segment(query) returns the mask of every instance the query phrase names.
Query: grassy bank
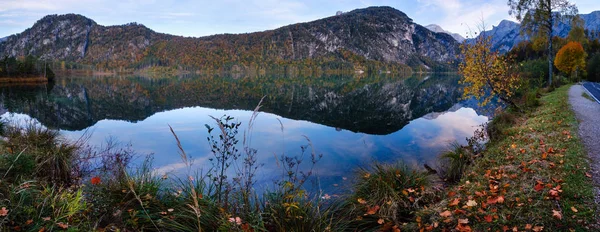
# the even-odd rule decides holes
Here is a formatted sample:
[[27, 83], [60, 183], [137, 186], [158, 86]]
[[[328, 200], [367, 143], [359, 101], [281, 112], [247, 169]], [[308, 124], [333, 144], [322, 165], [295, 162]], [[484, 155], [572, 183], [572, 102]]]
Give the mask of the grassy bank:
[[564, 86], [543, 96], [540, 100], [541, 105], [529, 112], [515, 115], [510, 113], [500, 116], [495, 120], [502, 120], [506, 122], [496, 124], [498, 130], [495, 139], [488, 143], [486, 148], [466, 171], [463, 177], [458, 184], [446, 190], [444, 200], [428, 209], [418, 211], [416, 221], [410, 226], [423, 228], [452, 229], [463, 231], [542, 231], [585, 231], [596, 229], [591, 226], [597, 221], [592, 182], [589, 172], [588, 159], [581, 142], [577, 135], [577, 121], [568, 103], [568, 90], [570, 86]]

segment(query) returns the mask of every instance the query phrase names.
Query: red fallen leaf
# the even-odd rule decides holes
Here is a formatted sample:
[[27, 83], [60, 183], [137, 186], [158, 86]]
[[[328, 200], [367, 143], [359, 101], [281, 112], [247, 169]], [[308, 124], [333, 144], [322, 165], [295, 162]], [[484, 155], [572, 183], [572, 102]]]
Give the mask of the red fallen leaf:
[[456, 195], [456, 192], [451, 191], [449, 192], [448, 192], [447, 196], [450, 197], [452, 197]]
[[485, 221], [489, 223], [491, 223], [493, 219], [493, 216], [489, 215], [485, 215], [487, 216], [484, 216]]
[[542, 157], [543, 161], [544, 160], [546, 159], [548, 154], [547, 153], [543, 153], [541, 157]]
[[366, 215], [372, 215], [376, 213], [380, 208], [380, 206], [376, 205], [372, 207], [368, 207], [368, 209], [366, 213]]
[[537, 183], [534, 188], [534, 190], [539, 192], [539, 191], [543, 190], [544, 186], [542, 184], [538, 183]]
[[92, 177], [91, 180], [91, 184], [96, 185], [100, 184], [101, 182], [101, 181], [100, 177], [96, 176], [94, 177]]
[[547, 152], [548, 153], [555, 153], [554, 149], [551, 147], [550, 147]]

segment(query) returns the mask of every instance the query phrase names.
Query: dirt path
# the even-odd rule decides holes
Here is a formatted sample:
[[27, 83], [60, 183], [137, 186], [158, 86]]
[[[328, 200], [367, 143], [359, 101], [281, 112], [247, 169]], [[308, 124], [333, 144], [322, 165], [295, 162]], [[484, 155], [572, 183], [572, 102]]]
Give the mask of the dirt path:
[[592, 174], [596, 192], [595, 202], [600, 205], [600, 127], [600, 104], [592, 100], [586, 98], [582, 95], [585, 91], [581, 85], [573, 85], [569, 90], [569, 102], [579, 122], [579, 135], [585, 146], [591, 161]]

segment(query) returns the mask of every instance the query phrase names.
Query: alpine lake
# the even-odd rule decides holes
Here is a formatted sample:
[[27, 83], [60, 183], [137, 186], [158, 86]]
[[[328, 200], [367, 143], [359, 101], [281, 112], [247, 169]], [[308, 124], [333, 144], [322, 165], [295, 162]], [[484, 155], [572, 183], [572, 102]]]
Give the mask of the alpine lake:
[[[297, 157], [301, 160], [300, 169], [309, 169], [312, 164], [310, 154], [323, 155], [313, 168], [310, 186], [332, 194], [345, 188], [357, 169], [373, 162], [402, 162], [412, 167], [422, 168], [424, 164], [434, 167], [439, 163], [439, 155], [449, 148], [451, 141], [466, 145], [466, 138], [487, 121], [490, 110], [478, 107], [475, 100], [461, 100], [463, 90], [458, 83], [460, 77], [455, 74], [423, 74], [404, 77], [381, 74], [373, 76], [354, 76], [334, 75], [315, 77], [300, 77], [272, 76], [259, 77], [185, 76], [158, 78], [134, 76], [99, 77], [89, 76], [60, 76], [51, 84], [0, 86], [2, 119], [14, 123], [34, 123], [57, 130], [67, 139], [76, 140], [86, 136], [88, 144], [99, 148], [105, 146], [107, 140], [118, 141], [121, 146], [129, 147], [138, 154], [132, 161], [132, 166], [139, 165], [146, 155], [153, 155], [153, 168], [158, 175], [177, 175], [184, 172], [185, 167], [180, 158], [177, 141], [169, 129], [170, 125], [177, 135], [185, 152], [192, 157], [195, 171], [204, 172], [210, 169], [213, 155], [207, 138], [209, 134], [207, 127], [217, 127], [214, 118], [228, 116], [241, 123], [237, 139], [240, 153], [245, 131], [250, 147], [257, 150], [257, 163], [261, 165], [256, 174], [256, 189], [266, 188], [282, 177], [281, 156]], [[262, 98], [262, 104], [254, 121], [252, 131], [248, 131], [248, 123]], [[218, 128], [211, 132], [218, 139]]]

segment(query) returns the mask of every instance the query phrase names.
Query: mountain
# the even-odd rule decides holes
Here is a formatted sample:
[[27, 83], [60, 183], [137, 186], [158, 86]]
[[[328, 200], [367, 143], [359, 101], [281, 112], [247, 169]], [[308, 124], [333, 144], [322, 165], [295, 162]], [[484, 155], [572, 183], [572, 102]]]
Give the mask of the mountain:
[[464, 37], [457, 33], [453, 33], [445, 30], [440, 26], [435, 24], [431, 24], [424, 27], [434, 32], [439, 33], [445, 33], [451, 35], [457, 42], [462, 43], [465, 39]]
[[[497, 51], [504, 53], [509, 51], [520, 42], [529, 39], [526, 35], [520, 35], [521, 25], [518, 23], [506, 20], [502, 20], [498, 26], [494, 26], [491, 30], [481, 33], [481, 35], [490, 35], [492, 38], [492, 48]], [[588, 14], [582, 14], [578, 15], [584, 20], [584, 29], [591, 31], [600, 31], [600, 11], [595, 11]], [[571, 25], [569, 21], [562, 21], [555, 24], [553, 35], [555, 36], [566, 37], [571, 29]]]
[[0, 43], [5, 42], [3, 41], [7, 40], [8, 37], [2, 37], [4, 38], [0, 38]]
[[176, 36], [158, 33], [140, 24], [134, 23], [117, 26], [103, 26], [86, 17], [74, 14], [60, 15], [50, 15], [41, 19], [30, 28], [19, 34], [9, 36], [5, 42], [0, 44], [0, 56], [22, 56], [31, 55], [58, 61], [63, 61], [94, 65], [98, 68], [141, 68], [151, 66], [175, 66], [199, 69], [219, 69], [237, 67], [268, 67], [287, 64], [304, 65], [326, 65], [340, 67], [365, 68], [369, 66], [379, 67], [391, 64], [405, 64], [429, 67], [448, 64], [454, 60], [458, 50], [458, 44], [451, 36], [441, 33], [434, 33], [415, 23], [403, 13], [391, 7], [369, 7], [310, 22], [290, 25], [273, 30], [241, 34], [223, 34], [196, 38]]

